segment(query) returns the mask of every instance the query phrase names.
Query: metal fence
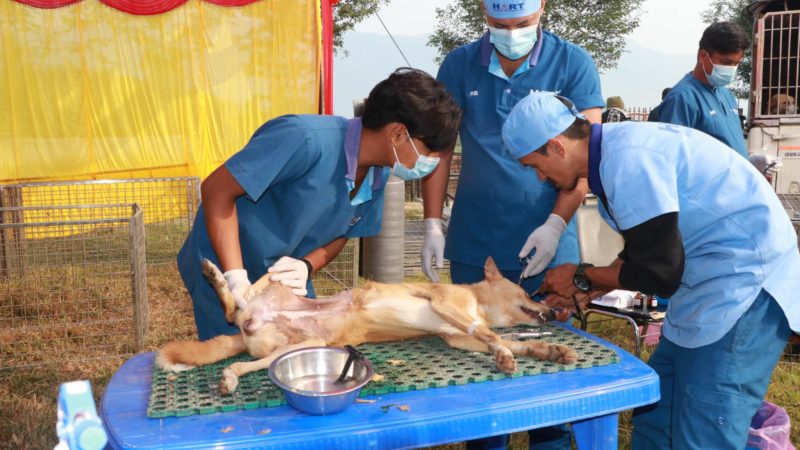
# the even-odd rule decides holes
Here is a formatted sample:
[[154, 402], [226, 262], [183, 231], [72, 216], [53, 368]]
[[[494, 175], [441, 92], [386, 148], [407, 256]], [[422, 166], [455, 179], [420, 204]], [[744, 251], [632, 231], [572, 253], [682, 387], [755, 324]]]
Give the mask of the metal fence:
[[[411, 213], [407, 210], [405, 226], [404, 254], [403, 263], [405, 276], [413, 276], [422, 274], [420, 253], [424, 238], [423, 216], [421, 206]], [[453, 154], [450, 167], [450, 175], [446, 191], [446, 198], [443, 213], [443, 225], [445, 233], [449, 221], [452, 204], [455, 197], [456, 187], [461, 170], [462, 154], [458, 152]], [[418, 179], [410, 182], [406, 182], [406, 202], [418, 202], [421, 198], [421, 183]], [[449, 271], [449, 261], [445, 260], [445, 269]]]
[[200, 201], [200, 180], [196, 177], [180, 177], [175, 178], [123, 179], [24, 183], [0, 185], [0, 207], [69, 206], [136, 203], [142, 208], [146, 231], [147, 264], [173, 263], [179, 249], [192, 226]]
[[353, 288], [357, 283], [358, 279], [359, 257], [359, 239], [350, 239], [338, 256], [326, 266], [314, 274], [312, 278], [317, 297], [329, 296], [337, 293], [343, 290]]
[[637, 121], [648, 121], [649, 115], [653, 108], [649, 107], [631, 107], [626, 109], [626, 114], [630, 120]]
[[107, 205], [0, 208], [0, 370], [69, 361], [78, 361], [126, 355], [142, 350], [145, 344], [148, 315], [147, 302], [143, 214], [139, 205]]

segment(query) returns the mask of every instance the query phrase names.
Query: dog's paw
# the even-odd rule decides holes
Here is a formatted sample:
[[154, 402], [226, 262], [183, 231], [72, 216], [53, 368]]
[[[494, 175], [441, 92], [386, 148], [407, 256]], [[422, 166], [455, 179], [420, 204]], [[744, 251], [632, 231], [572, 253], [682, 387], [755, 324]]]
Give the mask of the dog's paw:
[[227, 394], [231, 393], [236, 390], [236, 388], [238, 385], [238, 377], [234, 371], [228, 367], [223, 370], [222, 378], [220, 381], [219, 389], [222, 394]]
[[578, 361], [577, 354], [574, 350], [569, 347], [565, 345], [559, 344], [551, 344], [549, 350], [549, 354], [547, 359], [561, 364], [572, 364]]
[[494, 359], [495, 357], [496, 366], [499, 370], [507, 374], [512, 374], [516, 372], [516, 362], [513, 353], [506, 346], [497, 345], [492, 348]]

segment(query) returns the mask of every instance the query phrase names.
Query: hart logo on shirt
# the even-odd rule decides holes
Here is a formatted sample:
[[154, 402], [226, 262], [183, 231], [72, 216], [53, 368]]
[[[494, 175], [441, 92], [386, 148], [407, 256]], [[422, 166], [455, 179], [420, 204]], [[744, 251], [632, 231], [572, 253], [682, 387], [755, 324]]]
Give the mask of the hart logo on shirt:
[[478, 91], [476, 90], [472, 90], [474, 91], [470, 91], [468, 95], [471, 97], [474, 97], [479, 95]]

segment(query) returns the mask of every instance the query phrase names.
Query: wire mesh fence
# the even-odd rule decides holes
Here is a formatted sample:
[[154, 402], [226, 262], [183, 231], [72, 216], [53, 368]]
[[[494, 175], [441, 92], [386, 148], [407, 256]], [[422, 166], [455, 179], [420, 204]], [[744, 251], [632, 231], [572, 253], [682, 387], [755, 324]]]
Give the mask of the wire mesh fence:
[[177, 253], [192, 225], [200, 202], [200, 180], [196, 177], [178, 177], [172, 178], [127, 179], [24, 183], [0, 185], [0, 207], [73, 206], [106, 204], [110, 205], [136, 203], [142, 208], [146, 231], [147, 264], [173, 263]]
[[131, 354], [144, 348], [148, 320], [143, 218], [140, 206], [127, 204], [82, 206], [0, 208], [0, 370], [67, 361], [89, 360]]
[[338, 256], [326, 266], [313, 275], [313, 279], [314, 287], [317, 297], [320, 297], [333, 295], [343, 290], [352, 288], [357, 284], [357, 280], [359, 264], [359, 239], [350, 239]]

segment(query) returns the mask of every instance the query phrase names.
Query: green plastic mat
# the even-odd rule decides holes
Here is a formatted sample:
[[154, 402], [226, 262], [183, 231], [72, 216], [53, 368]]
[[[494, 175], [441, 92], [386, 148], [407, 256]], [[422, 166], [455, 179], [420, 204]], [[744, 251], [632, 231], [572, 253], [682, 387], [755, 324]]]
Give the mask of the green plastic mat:
[[[361, 391], [360, 397], [372, 395], [482, 382], [512, 377], [528, 376], [604, 365], [619, 362], [616, 352], [598, 343], [558, 326], [546, 324], [538, 327], [524, 326], [496, 329], [497, 334], [516, 332], [539, 332], [545, 335], [517, 340], [536, 340], [564, 344], [576, 350], [579, 359], [576, 364], [565, 365], [526, 357], [516, 357], [518, 371], [513, 375], [507, 375], [497, 370], [492, 355], [450, 348], [440, 337], [428, 337], [403, 341], [361, 345], [357, 348], [369, 358], [376, 374], [383, 376], [382, 380], [369, 382]], [[178, 373], [166, 372], [154, 366], [152, 377], [148, 416], [154, 418], [200, 414], [277, 406], [285, 404], [282, 392], [270, 381], [267, 370], [252, 372], [240, 378], [236, 391], [228, 395], [220, 395], [218, 387], [223, 369], [234, 362], [253, 360], [249, 355], [243, 354], [214, 364]]]

